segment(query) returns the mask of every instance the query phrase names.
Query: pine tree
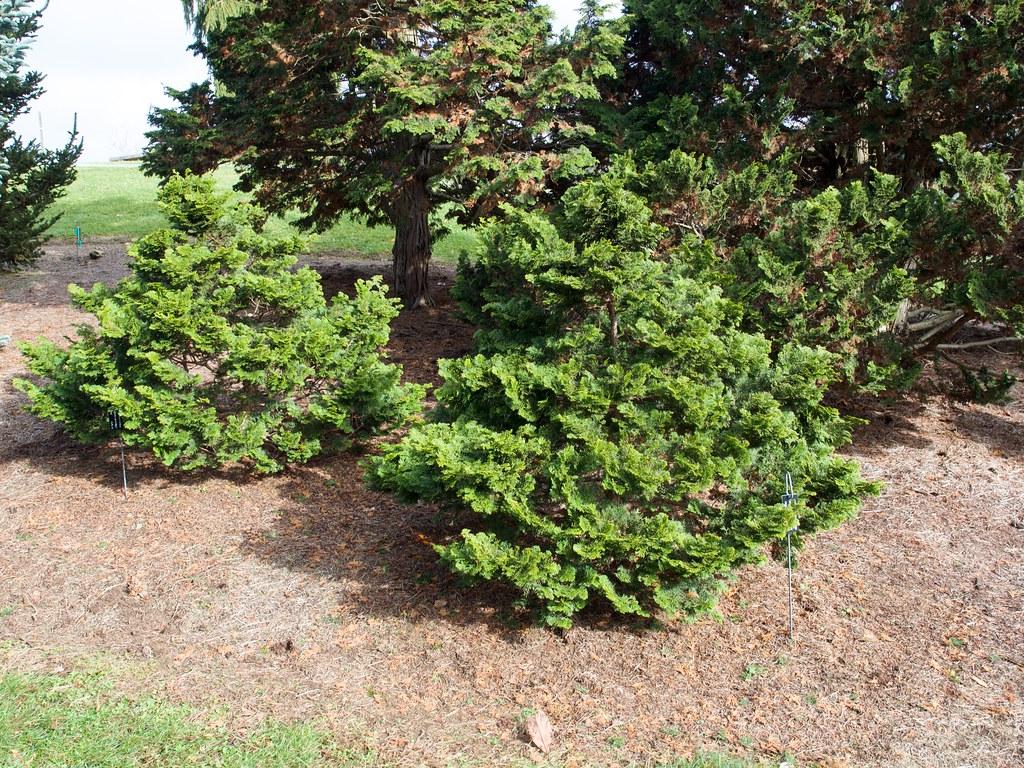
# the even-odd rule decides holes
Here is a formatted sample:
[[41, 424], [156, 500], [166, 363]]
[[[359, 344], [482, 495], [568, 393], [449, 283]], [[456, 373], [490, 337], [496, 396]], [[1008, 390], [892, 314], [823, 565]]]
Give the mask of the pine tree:
[[[502, 199], [531, 204], [595, 165], [587, 145], [594, 133], [580, 116], [585, 103], [598, 97], [594, 81], [615, 72], [609, 58], [618, 55], [622, 41], [609, 31], [594, 32], [602, 22], [591, 14], [585, 36], [552, 43], [548, 9], [532, 0], [485, 0], [468, 4], [442, 1], [333, 3], [319, 0], [305, 3], [267, 1], [215, 28], [209, 27], [196, 46], [208, 62], [218, 86], [214, 124], [227, 156], [235, 156], [245, 188], [255, 189], [259, 201], [274, 212], [298, 208], [303, 226], [326, 228], [345, 212], [366, 216], [372, 224], [389, 224], [397, 231], [393, 252], [396, 288], [409, 307], [429, 302], [428, 265], [441, 209], [465, 224], [497, 212]], [[153, 159], [167, 143], [167, 134], [155, 133], [148, 153]], [[154, 160], [151, 169], [170, 172]]]
[[30, 103], [42, 94], [42, 75], [37, 72], [23, 72], [26, 47], [38, 29], [42, 10], [33, 10], [34, 3], [24, 0], [0, 0], [0, 268], [18, 267], [36, 258], [43, 234], [55, 220], [47, 216], [47, 211], [75, 178], [75, 165], [81, 153], [81, 144], [74, 129], [65, 147], [49, 152], [34, 141], [26, 142], [15, 134], [12, 124], [15, 119], [28, 111]]
[[[15, 75], [23, 59], [23, 46], [13, 33], [11, 26], [11, 20], [8, 16], [10, 9], [5, 9], [0, 22], [3, 26], [3, 31], [0, 35], [0, 78], [6, 79]], [[0, 156], [0, 189], [10, 172], [10, 167], [5, 158]], [[0, 116], [0, 130], [5, 130], [9, 122], [9, 118], [5, 116]]]

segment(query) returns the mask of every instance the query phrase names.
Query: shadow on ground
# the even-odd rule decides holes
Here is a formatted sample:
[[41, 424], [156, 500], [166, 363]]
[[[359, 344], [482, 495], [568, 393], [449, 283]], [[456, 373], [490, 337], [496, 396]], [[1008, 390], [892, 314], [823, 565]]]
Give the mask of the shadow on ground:
[[[123, 485], [120, 442], [114, 433], [106, 444], [85, 444], [78, 442], [57, 424], [39, 419], [28, 411], [29, 400], [24, 394], [14, 389], [13, 381], [26, 375], [22, 373], [7, 377], [0, 391], [4, 412], [2, 420], [3, 430], [13, 437], [0, 444], [0, 466], [24, 462], [40, 473], [55, 478], [76, 478], [117, 493], [121, 492]], [[218, 470], [178, 471], [166, 467], [149, 452], [139, 448], [129, 448], [125, 451], [129, 488], [163, 489], [199, 486], [215, 477], [240, 486], [254, 481], [254, 475], [244, 467], [236, 466]]]
[[1009, 457], [1024, 455], [1024, 433], [1019, 422], [1015, 422], [1012, 418], [994, 412], [990, 409], [983, 410], [979, 409], [956, 408], [954, 420], [957, 427], [970, 436], [972, 440], [988, 445], [992, 449]]
[[[400, 617], [413, 623], [436, 619], [460, 626], [479, 624], [508, 639], [538, 624], [538, 615], [516, 604], [520, 593], [501, 583], [471, 584], [457, 578], [443, 563], [433, 547], [456, 539], [471, 522], [470, 516], [426, 503], [403, 504], [388, 493], [373, 491], [364, 484], [363, 456], [344, 455], [289, 472], [282, 496], [288, 500], [271, 528], [246, 533], [242, 550], [282, 568], [345, 584], [361, 610], [371, 614]], [[574, 626], [640, 636], [656, 626], [656, 622], [615, 614], [609, 606], [598, 600], [575, 619]]]
[[923, 435], [916, 421], [926, 410], [923, 402], [908, 395], [884, 400], [870, 400], [866, 398], [857, 398], [838, 405], [841, 413], [864, 422], [855, 426], [853, 441], [858, 452], [869, 455], [874, 455], [896, 447], [918, 449], [932, 446], [932, 440]]

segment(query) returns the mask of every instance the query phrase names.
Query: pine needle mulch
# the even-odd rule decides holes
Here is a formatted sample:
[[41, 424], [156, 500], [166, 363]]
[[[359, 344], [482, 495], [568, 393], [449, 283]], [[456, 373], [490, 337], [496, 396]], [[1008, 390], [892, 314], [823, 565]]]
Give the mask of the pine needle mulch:
[[[828, 766], [1020, 766], [1024, 756], [1024, 404], [972, 406], [935, 395], [858, 409], [869, 421], [850, 450], [885, 488], [856, 521], [810, 542], [795, 576], [797, 642], [786, 639], [786, 573], [776, 564], [744, 571], [722, 604], [722, 620], [654, 629], [593, 614], [564, 635], [531, 626], [500, 589], [459, 587], [437, 562], [429, 544], [458, 532], [458, 521], [427, 505], [403, 505], [363, 487], [358, 456], [337, 457], [266, 480], [235, 472], [189, 476], [168, 472], [134, 451], [129, 457], [130, 496], [120, 496], [120, 464], [116, 448], [82, 448], [20, 410], [23, 402], [9, 381], [24, 370], [16, 350], [0, 353], [0, 668], [55, 671], [98, 657], [122, 670], [120, 686], [205, 706], [226, 703], [233, 728], [251, 729], [264, 719], [322, 719], [343, 739], [366, 744], [393, 765], [506, 765], [537, 758], [522, 735], [527, 718], [541, 708], [555, 725], [551, 765], [653, 765], [700, 748], [754, 755], [794, 754], [800, 763]], [[66, 304], [67, 282], [113, 281], [124, 274], [123, 247], [110, 243], [103, 258], [81, 265], [71, 249], [52, 246], [34, 271], [0, 276], [0, 335], [61, 338], [83, 319]], [[468, 351], [472, 331], [452, 318], [450, 269], [437, 268], [438, 307], [399, 319], [391, 351], [411, 379], [436, 382], [435, 359]], [[328, 290], [346, 289], [355, 278], [386, 270], [386, 263], [317, 256]]]

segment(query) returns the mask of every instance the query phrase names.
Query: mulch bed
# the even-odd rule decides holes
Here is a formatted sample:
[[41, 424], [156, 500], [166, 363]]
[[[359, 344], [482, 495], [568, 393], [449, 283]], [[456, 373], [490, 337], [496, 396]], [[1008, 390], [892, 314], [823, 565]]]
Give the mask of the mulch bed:
[[[53, 670], [99, 655], [122, 670], [120, 686], [190, 703], [229, 704], [233, 727], [248, 728], [264, 718], [321, 718], [344, 739], [368, 744], [395, 765], [506, 765], [532, 755], [521, 728], [531, 709], [542, 708], [556, 725], [552, 761], [565, 766], [649, 764], [700, 748], [751, 754], [788, 754], [828, 766], [1019, 766], [1024, 764], [1024, 409], [1019, 399], [1006, 406], [967, 405], [939, 395], [871, 405], [849, 451], [886, 490], [852, 523], [810, 541], [797, 572], [797, 639], [786, 639], [786, 573], [776, 564], [744, 570], [721, 606], [723, 620], [653, 629], [593, 613], [566, 634], [525, 624], [501, 590], [459, 588], [427, 545], [456, 531], [456, 522], [429, 505], [406, 505], [363, 487], [358, 455], [326, 459], [275, 478], [255, 479], [239, 472], [180, 476], [137, 453], [130, 454], [130, 497], [122, 498], [116, 448], [83, 448], [25, 413], [9, 379], [25, 371], [16, 350], [0, 351], [0, 581], [0, 667]], [[0, 276], [0, 331], [19, 339], [66, 336], [83, 319], [67, 303], [67, 283], [112, 282], [125, 274], [123, 246], [108, 242], [103, 258], [81, 265], [70, 248], [52, 245], [34, 270]], [[463, 354], [471, 348], [472, 329], [452, 318], [450, 268], [436, 267], [438, 307], [400, 317], [390, 350], [410, 380], [436, 382], [436, 358]], [[359, 277], [386, 271], [385, 262], [321, 256], [312, 259], [329, 292], [346, 289]]]

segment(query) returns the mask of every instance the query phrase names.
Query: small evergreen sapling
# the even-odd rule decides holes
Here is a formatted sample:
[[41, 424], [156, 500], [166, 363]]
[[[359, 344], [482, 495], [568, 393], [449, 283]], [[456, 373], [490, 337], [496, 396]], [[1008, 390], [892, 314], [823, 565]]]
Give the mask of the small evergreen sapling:
[[[694, 269], [677, 256], [656, 256], [665, 233], [642, 198], [627, 188], [621, 175], [609, 174], [569, 190], [555, 225], [541, 215], [509, 209], [486, 233], [475, 265], [464, 265], [459, 291], [468, 315], [480, 325], [476, 356], [443, 362], [436, 416], [370, 462], [371, 481], [408, 498], [440, 502], [471, 513], [471, 522], [459, 538], [436, 548], [454, 572], [473, 579], [510, 583], [552, 626], [565, 627], [588, 605], [601, 599], [623, 614], [692, 617], [712, 610], [718, 594], [738, 567], [759, 562], [799, 519], [798, 547], [805, 536], [846, 521], [876, 486], [861, 479], [856, 463], [835, 455], [834, 448], [850, 438], [849, 424], [821, 398], [836, 369], [830, 353], [788, 342], [776, 348], [762, 336], [741, 331], [742, 310], [716, 287], [690, 277]], [[785, 471], [797, 478], [800, 501], [788, 509], [781, 502]]]
[[75, 166], [83, 147], [74, 128], [65, 145], [57, 150], [48, 150], [35, 141], [25, 141], [13, 130], [16, 119], [29, 111], [31, 103], [43, 94], [42, 73], [25, 70], [25, 52], [38, 30], [45, 7], [27, 0], [0, 0], [0, 269], [11, 269], [26, 266], [37, 258], [47, 229], [57, 220], [51, 208], [77, 176]]
[[172, 178], [160, 192], [160, 206], [175, 228], [155, 231], [130, 249], [132, 276], [113, 289], [99, 284], [90, 291], [72, 286], [73, 303], [96, 317], [95, 325], [81, 325], [77, 339], [66, 349], [46, 340], [22, 346], [31, 371], [43, 381], [18, 380], [15, 385], [30, 397], [32, 413], [61, 424], [80, 441], [101, 442], [109, 438], [106, 415], [113, 410], [124, 418], [124, 443], [150, 449], [165, 465], [188, 469], [243, 462], [259, 472], [277, 472], [287, 463], [305, 462], [328, 448], [346, 447], [352, 439], [401, 422], [417, 409], [423, 388], [399, 384], [400, 368], [382, 361], [380, 351], [389, 338], [389, 323], [399, 310], [378, 279], [357, 282], [354, 298], [341, 295], [326, 303], [317, 274], [308, 268], [294, 269], [299, 240], [271, 240], [258, 232], [264, 215], [248, 204], [228, 205], [227, 196], [215, 194], [212, 181], [192, 175]]

